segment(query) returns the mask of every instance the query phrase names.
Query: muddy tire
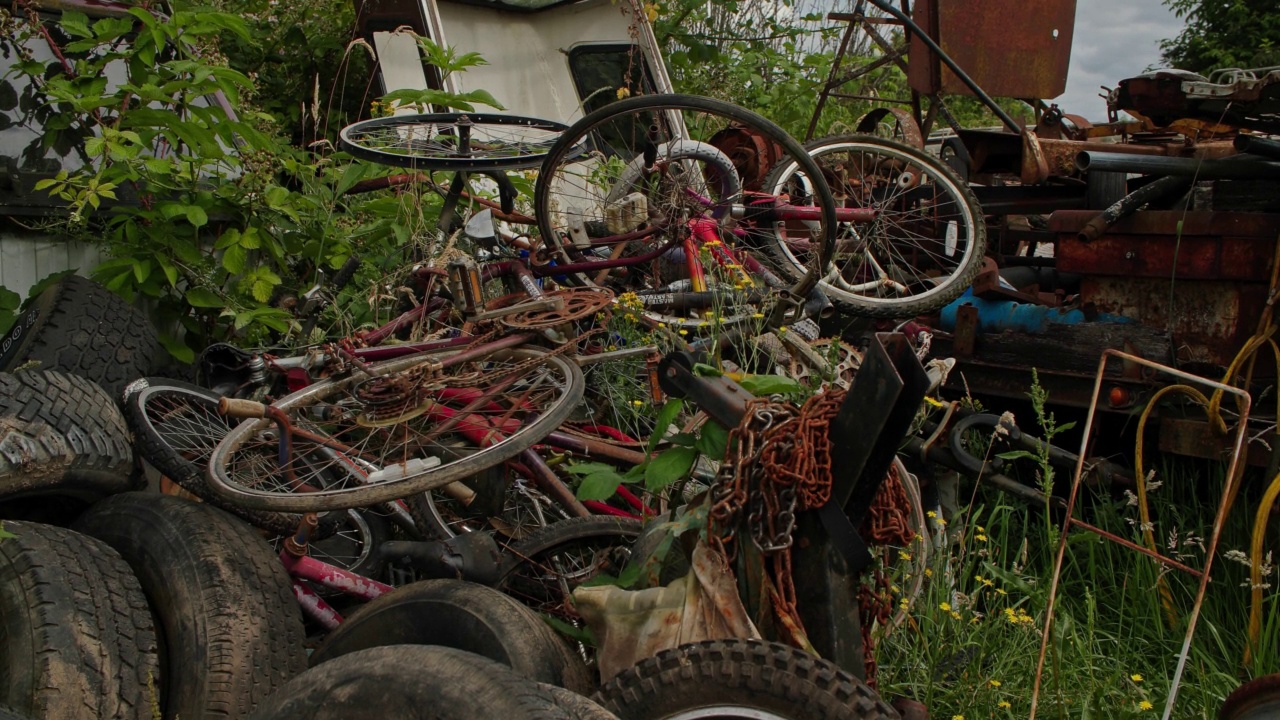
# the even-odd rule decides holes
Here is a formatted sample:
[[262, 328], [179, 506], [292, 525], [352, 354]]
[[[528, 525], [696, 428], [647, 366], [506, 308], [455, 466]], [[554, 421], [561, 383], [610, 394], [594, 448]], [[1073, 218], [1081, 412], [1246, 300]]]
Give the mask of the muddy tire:
[[249, 720], [464, 720], [475, 718], [497, 718], [501, 720], [572, 720], [572, 716], [558, 709], [552, 696], [539, 684], [521, 676], [501, 664], [475, 654], [447, 647], [409, 645], [393, 647], [379, 647], [358, 651], [339, 660], [321, 664], [300, 675], [265, 702]]
[[699, 711], [698, 717], [757, 718], [768, 712], [771, 717], [801, 720], [895, 720], [900, 716], [864, 683], [831, 663], [789, 646], [764, 641], [726, 640], [689, 644], [659, 653], [618, 674], [601, 687], [593, 699], [623, 720], [656, 720]]
[[618, 720], [617, 716], [605, 709], [590, 698], [563, 688], [547, 685], [542, 686], [551, 694], [554, 699], [556, 706], [574, 720]]
[[134, 488], [133, 457], [127, 426], [113, 399], [98, 385], [84, 378], [55, 371], [34, 370], [12, 374], [0, 372], [0, 500], [53, 494], [91, 500]]
[[126, 384], [136, 378], [150, 374], [157, 362], [166, 356], [158, 341], [154, 328], [144, 315], [122, 298], [94, 281], [74, 274], [60, 280], [31, 301], [28, 307], [0, 342], [0, 371], [10, 371], [29, 362], [37, 362], [39, 369], [57, 370], [82, 376], [99, 383], [113, 399], [118, 397]]
[[15, 536], [0, 540], [0, 700], [9, 712], [0, 712], [0, 720], [26, 716], [39, 720], [64, 718], [138, 720], [151, 718], [151, 680], [159, 681], [157, 641], [151, 613], [139, 583], [121, 556], [102, 542], [62, 528], [26, 522], [7, 522], [4, 529]]
[[304, 630], [288, 575], [263, 538], [245, 523], [212, 507], [171, 496], [129, 492], [109, 498], [91, 508], [79, 520], [75, 528], [114, 547], [134, 569], [161, 628], [167, 661], [162, 673], [161, 706], [164, 718], [190, 720], [246, 717], [269, 694], [305, 668]]
[[372, 601], [355, 612], [313, 652], [310, 661], [313, 667], [338, 657], [369, 648], [393, 645], [437, 645], [475, 653], [512, 668], [518, 674], [536, 681], [568, 688], [579, 693], [592, 692], [594, 686], [583, 663], [542, 619], [515, 600], [491, 588], [458, 580], [438, 579], [410, 584]]

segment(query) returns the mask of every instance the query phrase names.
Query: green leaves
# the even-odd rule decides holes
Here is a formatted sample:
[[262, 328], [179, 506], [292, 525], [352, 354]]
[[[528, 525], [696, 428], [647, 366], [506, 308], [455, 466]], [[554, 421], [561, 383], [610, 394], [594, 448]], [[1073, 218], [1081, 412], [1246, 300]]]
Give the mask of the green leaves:
[[764, 396], [776, 394], [785, 394], [801, 392], [805, 389], [795, 380], [781, 376], [765, 374], [761, 375], [747, 375], [738, 382], [746, 390], [756, 396]]
[[670, 485], [687, 476], [695, 463], [699, 453], [695, 448], [675, 447], [660, 453], [648, 461], [644, 476], [646, 489], [655, 493], [660, 492]]
[[187, 301], [192, 307], [201, 308], [220, 308], [225, 306], [224, 300], [210, 290], [203, 288], [194, 288], [187, 291], [185, 295]]

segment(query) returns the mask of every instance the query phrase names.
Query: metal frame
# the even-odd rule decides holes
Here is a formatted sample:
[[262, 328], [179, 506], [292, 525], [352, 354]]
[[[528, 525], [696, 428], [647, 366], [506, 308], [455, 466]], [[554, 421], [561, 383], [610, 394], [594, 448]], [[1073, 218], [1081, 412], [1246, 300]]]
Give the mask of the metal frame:
[[[1247, 423], [1251, 405], [1251, 395], [1245, 390], [1199, 377], [1140, 357], [1109, 349], [1104, 351], [1099, 362], [1089, 413], [1074, 474], [1050, 585], [1049, 596], [1030, 708], [1029, 719], [1035, 720], [1046, 656], [1051, 634], [1054, 608], [1068, 539], [1072, 526], [1076, 526], [1149, 557], [1171, 568], [1199, 577], [1200, 583], [1190, 615], [1184, 640], [1161, 720], [1170, 720], [1210, 577], [1211, 568], [1225, 519], [1235, 493], [1239, 467], [1248, 439]], [[1189, 383], [1220, 391], [1237, 397], [1239, 415], [1227, 477], [1206, 550], [1205, 564], [1199, 571], [1132, 542], [1108, 533], [1073, 516], [1101, 391], [1108, 360], [1113, 359], [1148, 368]]]

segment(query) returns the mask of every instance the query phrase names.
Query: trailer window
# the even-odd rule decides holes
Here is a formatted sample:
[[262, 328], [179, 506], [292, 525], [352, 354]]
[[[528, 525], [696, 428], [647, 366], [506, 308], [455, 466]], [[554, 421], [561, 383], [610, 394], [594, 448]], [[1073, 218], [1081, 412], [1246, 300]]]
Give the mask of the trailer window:
[[654, 84], [647, 70], [642, 49], [635, 44], [610, 44], [606, 45], [581, 45], [570, 50], [569, 55], [570, 71], [580, 100], [584, 101], [584, 112], [589, 113], [621, 98], [618, 91], [625, 89], [621, 96], [651, 94], [654, 90]]

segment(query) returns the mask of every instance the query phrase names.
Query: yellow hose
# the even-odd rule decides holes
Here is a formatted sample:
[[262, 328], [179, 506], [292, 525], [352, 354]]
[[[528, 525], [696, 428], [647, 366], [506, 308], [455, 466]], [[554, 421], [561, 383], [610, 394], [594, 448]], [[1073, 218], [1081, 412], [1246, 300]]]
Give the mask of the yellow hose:
[[[1162, 397], [1176, 392], [1189, 395], [1204, 408], [1213, 431], [1221, 437], [1229, 432], [1220, 410], [1225, 389], [1217, 388], [1209, 398], [1192, 386], [1179, 384], [1165, 387], [1155, 393], [1139, 419], [1135, 452], [1136, 486], [1144, 543], [1149, 550], [1157, 553], [1146, 495], [1146, 486], [1143, 463], [1144, 430], [1150, 414]], [[1267, 301], [1259, 318], [1257, 331], [1238, 352], [1225, 374], [1222, 384], [1229, 385], [1245, 363], [1244, 386], [1248, 387], [1252, 380], [1258, 350], [1265, 344], [1270, 345], [1280, 378], [1280, 347], [1272, 337], [1278, 329], [1272, 320], [1280, 279], [1280, 246], [1273, 255], [1273, 265]], [[1262, 600], [1261, 580], [1262, 552], [1270, 510], [1280, 492], [1280, 474], [1271, 482], [1256, 513], [1250, 548], [1250, 565], [1252, 586], [1250, 618], [1244, 659], [1245, 665], [1251, 662], [1251, 649], [1256, 646], [1261, 630]], [[1163, 577], [1159, 576], [1157, 583], [1167, 618], [1171, 625], [1176, 623], [1172, 595]], [[1237, 482], [1243, 474], [1246, 462], [1239, 462], [1233, 477], [1227, 479], [1227, 487], [1233, 489], [1226, 501], [1225, 517], [1233, 505], [1241, 484]], [[1272, 442], [1280, 442], [1280, 392], [1276, 392], [1277, 424]]]
[[1261, 633], [1262, 617], [1262, 580], [1261, 565], [1266, 529], [1271, 509], [1280, 493], [1280, 474], [1278, 474], [1269, 485], [1256, 512], [1250, 547], [1251, 608], [1248, 629], [1248, 643], [1245, 650], [1244, 661], [1246, 665], [1250, 664]]
[[[1140, 528], [1145, 546], [1152, 552], [1157, 552], [1146, 493], [1146, 480], [1143, 456], [1145, 429], [1149, 416], [1163, 397], [1176, 393], [1188, 395], [1203, 408], [1209, 408], [1209, 399], [1197, 388], [1182, 383], [1163, 387], [1153, 395], [1140, 417], [1137, 426], [1137, 439], [1135, 447], [1135, 480], [1141, 524]], [[1168, 623], [1172, 626], [1176, 624], [1178, 619], [1173, 604], [1172, 594], [1163, 575], [1158, 575], [1157, 584]]]

